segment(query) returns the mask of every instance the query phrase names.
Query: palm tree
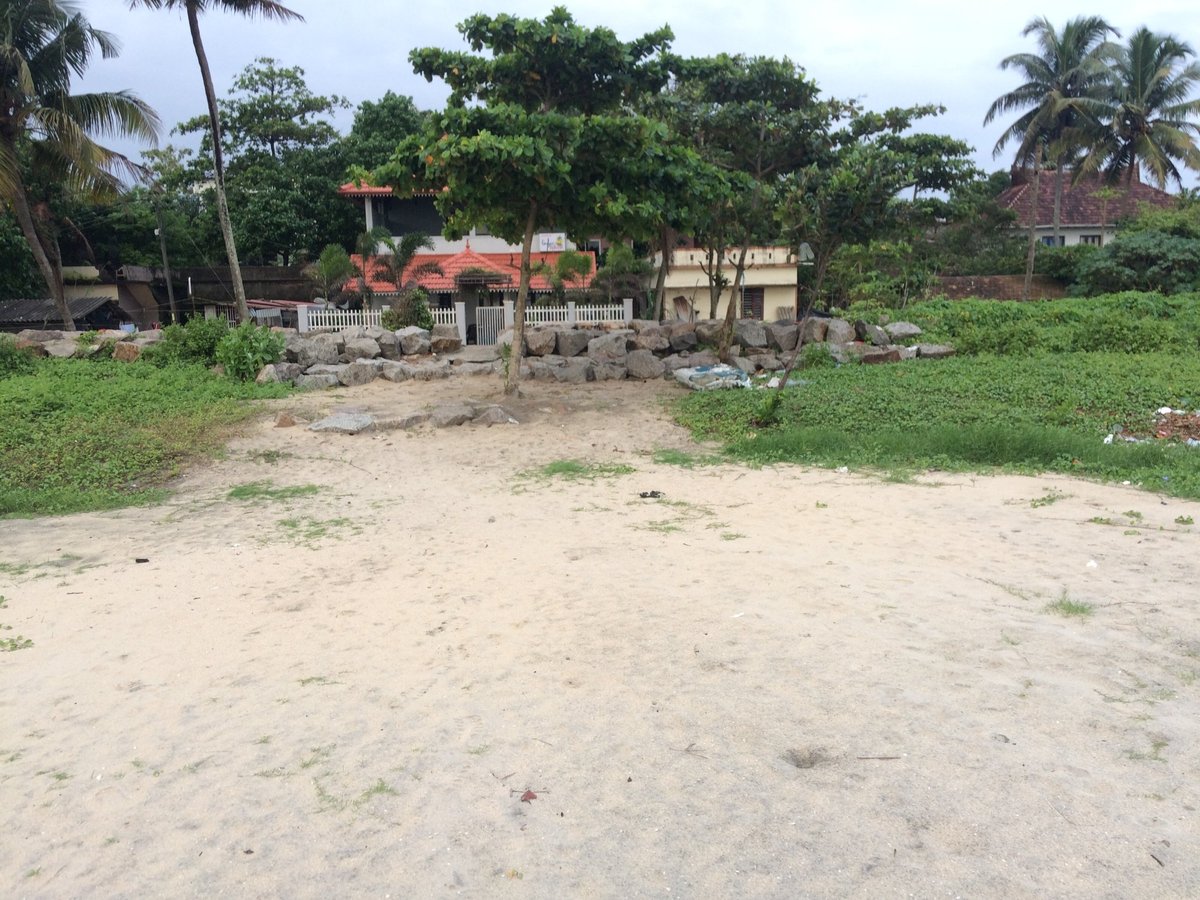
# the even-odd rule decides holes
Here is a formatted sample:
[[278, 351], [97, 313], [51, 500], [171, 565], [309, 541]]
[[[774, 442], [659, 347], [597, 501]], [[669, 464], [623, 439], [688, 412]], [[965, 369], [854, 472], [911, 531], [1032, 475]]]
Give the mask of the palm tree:
[[1142, 168], [1162, 188], [1169, 179], [1181, 185], [1182, 181], [1176, 162], [1193, 169], [1200, 169], [1200, 151], [1196, 143], [1200, 128], [1194, 120], [1200, 115], [1200, 99], [1188, 99], [1200, 79], [1200, 64], [1188, 61], [1196, 55], [1191, 46], [1171, 35], [1156, 34], [1143, 27], [1132, 34], [1124, 46], [1110, 46], [1105, 55], [1110, 63], [1110, 95], [1092, 104], [1096, 118], [1104, 124], [1099, 139], [1083, 164], [1086, 171], [1104, 170], [1111, 180], [1123, 175], [1127, 180], [1138, 180]]
[[154, 142], [159, 122], [153, 110], [130, 92], [70, 94], [71, 76], [82, 76], [97, 51], [103, 59], [117, 56], [118, 46], [112, 35], [92, 27], [70, 0], [0, 0], [0, 20], [6, 27], [0, 34], [0, 196], [11, 206], [39, 270], [62, 317], [65, 330], [76, 330], [65, 296], [57, 242], [47, 205], [30, 203], [29, 184], [36, 182], [59, 185], [75, 195], [94, 196], [115, 192], [119, 185], [118, 173], [136, 170], [127, 158], [96, 143], [90, 134], [134, 137]]
[[997, 98], [988, 109], [984, 124], [990, 124], [997, 116], [1019, 110], [1027, 110], [1003, 132], [994, 149], [997, 156], [1010, 141], [1018, 141], [1015, 164], [1022, 165], [1036, 164], [1044, 146], [1056, 170], [1052, 234], [1057, 242], [1060, 232], [1061, 199], [1065, 169], [1078, 156], [1090, 123], [1088, 112], [1091, 103], [1102, 98], [1107, 90], [1107, 69], [1099, 51], [1108, 47], [1106, 37], [1120, 34], [1101, 17], [1091, 16], [1071, 19], [1059, 33], [1045, 17], [1034, 19], [1023, 29], [1022, 36], [1035, 35], [1041, 54], [1022, 53], [1009, 56], [1001, 61], [1000, 68], [1017, 70], [1027, 80], [1016, 89]]
[[404, 322], [413, 322], [413, 304], [426, 299], [419, 287], [420, 276], [444, 273], [437, 261], [414, 262], [419, 250], [423, 249], [432, 250], [435, 245], [430, 237], [419, 231], [403, 235], [398, 242], [391, 236], [385, 233], [379, 235], [379, 242], [388, 252], [375, 257], [374, 274], [385, 278], [396, 286], [397, 295], [391, 306]]
[[208, 109], [213, 148], [214, 182], [219, 221], [230, 267], [230, 274], [240, 321], [248, 321], [250, 317], [236, 247], [229, 215], [224, 182], [224, 166], [221, 142], [221, 128], [216, 95], [199, 28], [199, 14], [213, 8], [217, 8], [251, 17], [258, 16], [268, 19], [303, 21], [303, 17], [275, 0], [128, 0], [131, 8], [144, 7], [154, 9], [183, 9], [186, 13], [192, 41], [200, 68]]

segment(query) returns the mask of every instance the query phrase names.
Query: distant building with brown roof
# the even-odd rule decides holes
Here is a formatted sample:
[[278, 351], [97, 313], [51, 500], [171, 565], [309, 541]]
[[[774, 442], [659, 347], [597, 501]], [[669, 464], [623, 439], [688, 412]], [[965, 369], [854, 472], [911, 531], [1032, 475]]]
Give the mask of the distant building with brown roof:
[[[1070, 173], [1064, 176], [1061, 200], [1059, 245], [1071, 246], [1080, 244], [1103, 245], [1115, 236], [1117, 221], [1135, 215], [1144, 206], [1167, 208], [1174, 206], [1177, 200], [1174, 195], [1136, 180], [1108, 183], [1098, 175], [1083, 176], [1073, 183]], [[1017, 214], [1017, 227], [1027, 232], [1032, 216], [1036, 216], [1036, 231], [1041, 243], [1054, 246], [1053, 223], [1055, 180], [1054, 171], [1043, 171], [1038, 182], [1038, 191], [1035, 199], [1033, 173], [1027, 170], [1018, 170], [1013, 172], [1013, 184], [999, 195], [996, 202]]]

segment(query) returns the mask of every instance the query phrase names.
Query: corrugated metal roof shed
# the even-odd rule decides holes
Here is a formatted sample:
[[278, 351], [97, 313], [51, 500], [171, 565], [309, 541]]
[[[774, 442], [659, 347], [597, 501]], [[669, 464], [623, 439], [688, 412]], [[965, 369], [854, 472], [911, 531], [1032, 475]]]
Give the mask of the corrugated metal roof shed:
[[[22, 325], [33, 327], [61, 324], [61, 316], [55, 302], [50, 299], [17, 299], [0, 302], [0, 327]], [[78, 320], [90, 314], [105, 304], [113, 301], [106, 297], [77, 298], [67, 302], [74, 319]]]

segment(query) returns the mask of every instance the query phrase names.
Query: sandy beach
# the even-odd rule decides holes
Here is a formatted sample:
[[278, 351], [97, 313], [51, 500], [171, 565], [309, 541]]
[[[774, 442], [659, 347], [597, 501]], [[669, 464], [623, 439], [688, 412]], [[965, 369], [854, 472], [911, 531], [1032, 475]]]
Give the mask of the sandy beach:
[[[531, 384], [513, 409], [522, 424], [334, 435], [274, 426], [279, 410], [309, 421], [339, 406], [395, 415], [459, 397], [499, 400], [497, 381], [464, 378], [435, 383], [386, 383], [275, 402], [215, 460], [187, 472], [161, 507], [0, 523], [0, 638], [27, 637], [33, 646], [0, 654], [0, 880], [8, 897], [1007, 897], [1151, 898], [1200, 896], [1200, 525], [1200, 503], [1058, 477], [974, 477], [934, 473], [900, 484], [870, 474], [801, 468], [656, 464], [655, 450], [707, 451], [671, 422], [663, 403], [680, 389], [667, 383]], [[587, 479], [537, 475], [537, 467], [567, 458], [619, 468]], [[230, 499], [232, 488], [269, 481], [256, 498]]]

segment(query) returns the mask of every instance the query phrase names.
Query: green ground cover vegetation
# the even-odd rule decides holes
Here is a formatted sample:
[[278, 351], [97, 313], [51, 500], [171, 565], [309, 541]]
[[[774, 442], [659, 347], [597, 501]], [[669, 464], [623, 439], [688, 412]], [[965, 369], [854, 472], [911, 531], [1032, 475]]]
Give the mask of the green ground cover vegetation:
[[219, 448], [236, 425], [255, 413], [251, 399], [284, 396], [290, 389], [284, 385], [259, 386], [214, 374], [199, 364], [182, 362], [163, 367], [141, 362], [130, 364], [101, 360], [31, 360], [0, 339], [0, 517], [63, 513], [112, 508], [153, 501], [163, 496], [163, 484], [188, 461]]
[[699, 438], [722, 440], [731, 457], [754, 463], [789, 462], [907, 472], [926, 469], [961, 471], [1048, 471], [1131, 483], [1177, 496], [1200, 498], [1200, 450], [1177, 441], [1103, 442], [1117, 428], [1149, 437], [1158, 407], [1200, 409], [1200, 328], [1197, 324], [1198, 296], [1120, 295], [1102, 298], [1035, 303], [933, 302], [912, 306], [904, 315], [928, 329], [928, 336], [964, 345], [967, 354], [944, 360], [915, 360], [893, 365], [801, 369], [805, 384], [782, 391], [772, 426], [763, 425], [769, 394], [757, 391], [692, 394], [680, 400], [676, 414]]

